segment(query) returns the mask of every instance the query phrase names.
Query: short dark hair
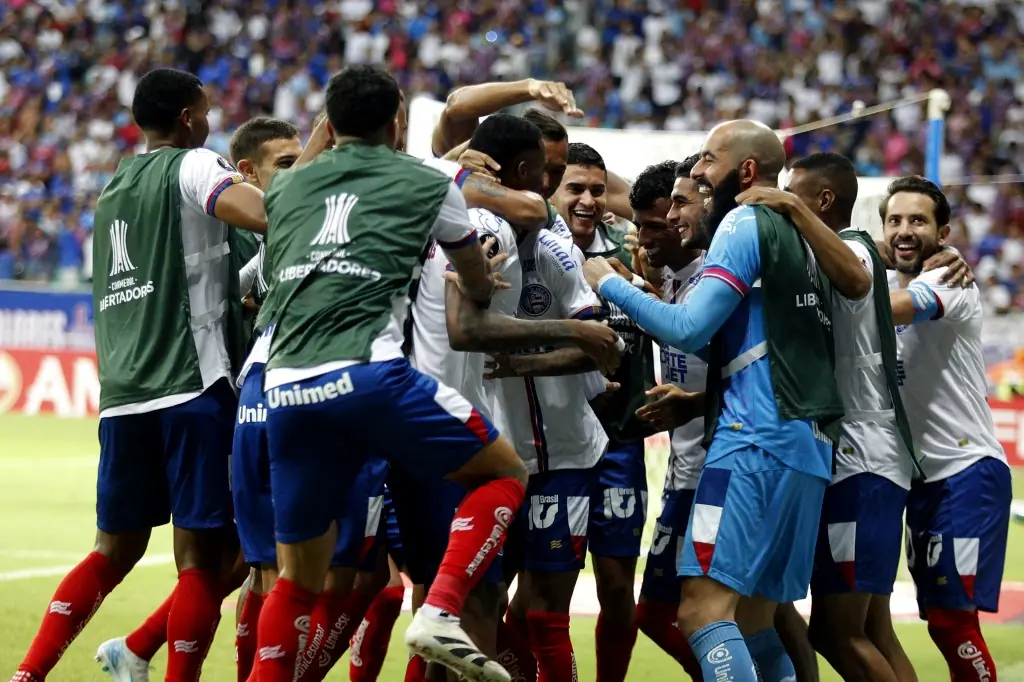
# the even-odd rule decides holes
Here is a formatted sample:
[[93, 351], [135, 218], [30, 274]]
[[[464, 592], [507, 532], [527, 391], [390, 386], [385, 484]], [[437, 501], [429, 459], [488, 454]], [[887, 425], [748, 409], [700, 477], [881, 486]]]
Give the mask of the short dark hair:
[[230, 160], [236, 166], [241, 159], [248, 159], [258, 163], [262, 158], [262, 147], [264, 143], [278, 139], [291, 139], [299, 136], [299, 130], [293, 125], [285, 121], [268, 117], [255, 117], [245, 122], [236, 130], [231, 139], [229, 147]]
[[941, 227], [949, 224], [951, 216], [951, 209], [948, 199], [937, 185], [924, 177], [915, 175], [897, 178], [890, 183], [887, 188], [887, 194], [880, 206], [880, 215], [884, 224], [890, 200], [894, 194], [904, 192], [921, 194], [930, 197], [934, 203], [934, 215], [937, 225]]
[[651, 209], [658, 199], [670, 197], [676, 176], [677, 162], [669, 160], [649, 166], [638, 174], [631, 187], [629, 197], [630, 206], [634, 211]]
[[592, 147], [584, 143], [570, 143], [568, 147], [568, 165], [575, 165], [593, 167], [606, 171], [605, 163], [602, 156]]
[[689, 178], [692, 171], [702, 156], [698, 153], [690, 156], [685, 159], [676, 166], [676, 178]]
[[141, 129], [164, 133], [170, 132], [181, 115], [182, 110], [196, 105], [203, 94], [203, 83], [198, 77], [188, 72], [173, 69], [161, 68], [149, 71], [138, 81], [133, 97], [131, 109], [132, 115], [136, 123]]
[[542, 134], [539, 128], [527, 120], [514, 116], [499, 113], [490, 116], [480, 122], [470, 141], [469, 148], [487, 154], [503, 168], [511, 168], [517, 156], [524, 152], [534, 150], [541, 151]]
[[401, 97], [399, 88], [393, 77], [382, 68], [372, 65], [348, 66], [328, 80], [325, 97], [327, 115], [336, 134], [361, 138], [367, 138], [383, 130], [397, 115]]
[[836, 209], [845, 222], [849, 223], [852, 219], [853, 210], [858, 194], [858, 182], [855, 168], [851, 160], [840, 154], [832, 152], [820, 152], [811, 154], [796, 161], [792, 166], [792, 170], [802, 170], [816, 174], [836, 196]]
[[539, 128], [545, 141], [560, 142], [568, 139], [568, 134], [566, 128], [553, 117], [537, 109], [529, 109], [523, 114], [523, 118]]

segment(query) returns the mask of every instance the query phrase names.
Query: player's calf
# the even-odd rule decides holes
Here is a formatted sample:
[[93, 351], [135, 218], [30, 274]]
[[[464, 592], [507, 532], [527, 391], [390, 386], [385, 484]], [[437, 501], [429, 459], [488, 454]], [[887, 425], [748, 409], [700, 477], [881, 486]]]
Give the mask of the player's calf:
[[902, 646], [894, 630], [890, 608], [890, 595], [873, 595], [869, 608], [865, 629], [868, 636], [888, 662], [899, 682], [918, 682], [918, 678], [913, 666]]
[[812, 645], [844, 679], [853, 682], [868, 682], [876, 680], [883, 682], [897, 682], [896, 676], [885, 658], [867, 635], [865, 625], [872, 594], [849, 593], [845, 594], [814, 595], [809, 632]]
[[990, 680], [994, 682], [997, 678], [996, 666], [981, 632], [977, 610], [957, 610], [938, 608], [928, 608], [926, 613], [928, 624], [928, 632], [945, 659], [950, 670], [952, 682], [963, 682], [981, 680]]
[[594, 567], [600, 611], [596, 626], [595, 637], [598, 682], [611, 682], [625, 680], [637, 635], [636, 612], [634, 585], [636, 562], [636, 557], [593, 556]]

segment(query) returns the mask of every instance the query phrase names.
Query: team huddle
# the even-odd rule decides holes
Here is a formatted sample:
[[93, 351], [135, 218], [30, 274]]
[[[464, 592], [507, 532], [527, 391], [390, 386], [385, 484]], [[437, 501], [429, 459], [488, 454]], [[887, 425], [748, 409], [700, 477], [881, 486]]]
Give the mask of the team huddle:
[[[679, 664], [679, 679], [748, 682], [816, 681], [819, 652], [848, 681], [912, 682], [918, 678], [894, 631], [889, 607], [904, 538], [921, 614], [955, 681], [997, 679], [977, 611], [997, 611], [1011, 503], [1010, 473], [987, 407], [979, 292], [958, 252], [946, 247], [951, 206], [935, 184], [916, 176], [895, 179], [881, 205], [883, 242], [851, 225], [858, 178], [846, 157], [822, 152], [791, 163], [786, 190], [777, 189], [788, 159], [776, 133], [752, 120], [729, 121], [714, 128], [693, 157], [651, 165], [629, 183], [539, 108], [519, 117], [495, 112], [528, 101], [571, 117], [582, 115], [564, 85], [530, 80], [454, 90], [434, 131], [430, 160], [405, 154], [406, 111], [403, 93], [387, 71], [352, 66], [329, 79], [325, 110], [304, 148], [290, 122], [256, 117], [235, 131], [228, 161], [205, 149], [210, 104], [197, 77], [163, 68], [141, 78], [131, 107], [148, 152], [123, 160], [96, 207], [94, 310], [101, 387], [96, 548], [62, 581], [13, 682], [42, 682], [100, 605], [143, 556], [153, 527], [173, 522], [178, 582], [163, 604], [134, 633], [102, 644], [96, 658], [117, 682], [147, 682], [152, 656], [168, 645], [166, 681], [195, 682], [214, 637], [224, 598], [240, 588], [236, 618], [237, 680], [321, 681], [348, 649], [351, 681], [378, 680], [408, 582], [413, 585], [405, 682], [444, 680], [571, 682], [578, 677], [569, 629], [572, 594], [590, 553], [600, 607], [595, 634], [598, 681], [625, 681], [639, 630]], [[637, 600], [634, 589], [648, 499], [644, 438], [667, 430], [672, 445], [660, 509]], [[811, 592], [810, 626], [792, 606]], [[663, 383], [655, 384], [655, 341]]]

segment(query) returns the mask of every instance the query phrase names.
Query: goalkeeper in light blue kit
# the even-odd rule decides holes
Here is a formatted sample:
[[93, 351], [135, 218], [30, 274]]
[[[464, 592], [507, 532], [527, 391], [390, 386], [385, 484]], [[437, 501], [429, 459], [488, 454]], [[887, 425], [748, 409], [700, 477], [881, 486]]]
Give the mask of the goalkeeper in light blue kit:
[[775, 186], [786, 157], [776, 133], [759, 123], [743, 120], [721, 124], [710, 132], [691, 175], [705, 198], [706, 214], [700, 227], [711, 241], [700, 280], [684, 304], [667, 304], [646, 295], [622, 278], [603, 259], [591, 259], [584, 268], [589, 283], [658, 340], [689, 353], [700, 351], [709, 360], [707, 392], [704, 397], [707, 455], [677, 566], [683, 583], [679, 620], [707, 680], [745, 682], [786, 682], [797, 677], [773, 624], [777, 604], [805, 598], [810, 579], [822, 499], [831, 476], [834, 439], [843, 407], [834, 382], [830, 283], [820, 272], [813, 256], [787, 218], [762, 206], [737, 207], [736, 196], [752, 186]]

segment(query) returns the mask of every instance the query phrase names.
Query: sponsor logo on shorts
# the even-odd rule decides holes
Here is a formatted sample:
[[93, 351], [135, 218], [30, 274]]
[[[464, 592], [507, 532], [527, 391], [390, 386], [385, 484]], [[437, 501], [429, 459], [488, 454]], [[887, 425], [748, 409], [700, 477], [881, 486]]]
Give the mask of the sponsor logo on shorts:
[[632, 517], [635, 511], [636, 502], [635, 497], [635, 490], [632, 488], [608, 488], [604, 490], [604, 514], [606, 519], [610, 520], [614, 517], [621, 519], [626, 519]]
[[529, 515], [530, 530], [550, 528], [554, 523], [559, 507], [558, 500], [558, 496], [531, 495]]
[[322, 385], [305, 387], [295, 383], [292, 387], [276, 387], [269, 390], [266, 394], [268, 404], [270, 409], [275, 409], [279, 407], [297, 406], [315, 404], [335, 399], [354, 391], [354, 386], [350, 374], [346, 372], [335, 381], [328, 382]]
[[978, 674], [978, 680], [984, 681], [993, 679], [991, 671], [988, 669], [987, 664], [981, 651], [971, 642], [967, 641], [959, 645], [957, 651], [958, 656], [962, 659], [970, 661]]
[[476, 555], [467, 567], [466, 572], [468, 576], [472, 576], [476, 572], [487, 556], [499, 546], [502, 538], [512, 520], [513, 514], [511, 510], [507, 507], [499, 507], [495, 509], [494, 515], [495, 523], [489, 536], [485, 541]]
[[255, 407], [251, 407], [239, 406], [237, 417], [237, 424], [256, 423], [262, 423], [266, 421], [267, 411], [262, 403], [258, 403]]

